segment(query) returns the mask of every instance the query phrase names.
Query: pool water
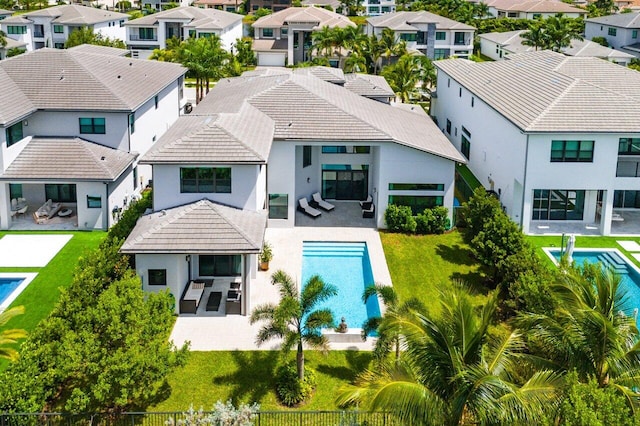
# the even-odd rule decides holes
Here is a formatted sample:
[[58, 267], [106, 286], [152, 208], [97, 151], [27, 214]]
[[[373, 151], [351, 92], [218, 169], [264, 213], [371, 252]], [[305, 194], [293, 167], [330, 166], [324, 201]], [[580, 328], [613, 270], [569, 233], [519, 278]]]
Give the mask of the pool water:
[[[575, 250], [572, 256], [577, 265], [582, 265], [586, 262], [593, 264], [599, 263], [606, 267], [610, 268], [621, 277], [621, 282], [618, 290], [626, 292], [627, 298], [625, 306], [621, 307], [628, 315], [636, 315], [634, 311], [640, 308], [640, 273], [624, 255], [617, 251], [612, 250], [608, 251], [604, 250]], [[560, 250], [548, 250], [557, 261], [560, 257]]]
[[0, 306], [8, 297], [24, 280], [23, 278], [0, 278]]
[[320, 275], [324, 282], [333, 285], [337, 290], [337, 295], [329, 299], [317, 308], [328, 308], [332, 311], [336, 327], [340, 322], [341, 318], [344, 317], [349, 328], [361, 328], [363, 323], [369, 318], [381, 316], [377, 297], [370, 297], [365, 305], [362, 301], [362, 295], [366, 287], [374, 284], [373, 275], [366, 243], [305, 242], [303, 242], [302, 281], [303, 285], [314, 275]]

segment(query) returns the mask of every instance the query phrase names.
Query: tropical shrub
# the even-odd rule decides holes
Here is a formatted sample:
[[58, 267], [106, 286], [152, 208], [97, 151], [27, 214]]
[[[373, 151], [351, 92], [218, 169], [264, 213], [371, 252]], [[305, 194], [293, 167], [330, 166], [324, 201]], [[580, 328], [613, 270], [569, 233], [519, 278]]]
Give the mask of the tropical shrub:
[[311, 368], [306, 368], [305, 373], [305, 377], [301, 380], [298, 378], [297, 367], [295, 363], [288, 363], [279, 367], [276, 373], [276, 391], [279, 399], [285, 406], [295, 406], [308, 400], [312, 395], [317, 383], [315, 372]]
[[125, 239], [131, 232], [135, 226], [138, 220], [144, 213], [147, 209], [152, 208], [152, 191], [145, 191], [140, 199], [131, 202], [129, 206], [122, 214], [119, 220], [111, 227], [107, 236], [107, 240], [120, 239]]
[[605, 37], [597, 36], [595, 37], [594, 37], [590, 40], [601, 45], [605, 47], [609, 47], [609, 45], [607, 40]]
[[416, 221], [412, 214], [411, 208], [407, 206], [402, 206], [390, 204], [385, 211], [385, 222], [390, 231], [398, 232], [413, 233], [416, 231], [417, 225]]
[[430, 209], [426, 209], [421, 213], [417, 215], [415, 219], [417, 224], [416, 233], [421, 234], [441, 234], [450, 228], [450, 221], [448, 217], [448, 209], [442, 206], [438, 206]]
[[255, 403], [251, 405], [245, 404], [240, 404], [237, 409], [230, 400], [225, 403], [217, 401], [211, 410], [211, 413], [205, 413], [202, 407], [198, 410], [195, 410], [192, 404], [188, 411], [182, 414], [183, 418], [176, 421], [171, 417], [165, 422], [168, 425], [182, 425], [186, 426], [197, 425], [232, 426], [253, 426], [255, 418], [259, 409], [259, 405]]

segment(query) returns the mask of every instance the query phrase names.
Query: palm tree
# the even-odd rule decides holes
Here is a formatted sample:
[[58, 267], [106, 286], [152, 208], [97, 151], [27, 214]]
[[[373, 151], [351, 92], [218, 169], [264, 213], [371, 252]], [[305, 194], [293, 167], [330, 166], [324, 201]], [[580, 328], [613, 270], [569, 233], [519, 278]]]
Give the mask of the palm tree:
[[329, 26], [325, 26], [318, 31], [314, 31], [312, 34], [312, 51], [316, 51], [316, 55], [322, 55], [328, 59], [331, 54], [331, 49], [334, 44], [334, 36], [333, 31]]
[[[382, 52], [382, 56], [386, 57], [385, 64], [389, 66], [391, 56], [400, 56], [402, 48], [400, 42], [396, 38], [395, 33], [392, 29], [388, 28], [384, 28], [382, 32], [379, 41], [380, 49]], [[406, 52], [406, 44], [404, 49]]]
[[394, 64], [385, 66], [382, 71], [382, 74], [396, 94], [403, 102], [407, 102], [416, 97], [418, 91], [417, 87], [420, 77], [420, 67], [417, 57], [412, 55], [407, 54], [400, 57], [398, 61]]
[[257, 340], [258, 345], [274, 338], [282, 338], [281, 350], [287, 354], [293, 347], [297, 345], [297, 367], [298, 377], [300, 381], [304, 380], [304, 359], [303, 344], [324, 350], [328, 350], [328, 342], [325, 336], [321, 333], [321, 329], [335, 326], [332, 312], [328, 309], [315, 309], [318, 304], [337, 294], [336, 287], [326, 283], [317, 275], [311, 277], [299, 293], [296, 283], [286, 272], [279, 270], [272, 275], [271, 281], [273, 285], [278, 285], [281, 299], [279, 304], [266, 304], [256, 307], [252, 313], [250, 320], [252, 324], [258, 321], [266, 321], [258, 333]]
[[0, 47], [6, 47], [7, 44], [6, 35], [1, 29], [0, 31]]
[[[400, 316], [396, 319], [404, 334], [405, 349], [400, 363], [383, 368], [367, 371], [359, 376], [355, 385], [344, 388], [336, 401], [341, 405], [366, 401], [370, 409], [390, 411], [405, 425], [443, 424], [448, 425], [473, 424], [494, 424], [526, 422], [536, 423], [547, 409], [554, 406], [560, 382], [560, 375], [547, 371], [539, 371], [529, 375], [522, 366], [524, 359], [524, 341], [517, 331], [498, 337], [489, 336], [488, 329], [497, 307], [497, 294], [491, 294], [486, 305], [479, 312], [473, 305], [470, 297], [463, 289], [455, 287], [441, 297], [442, 314], [438, 316], [416, 313], [411, 316]], [[520, 384], [514, 380], [518, 377], [526, 377]]]
[[571, 41], [575, 39], [580, 40], [584, 38], [580, 35], [582, 31], [581, 26], [575, 24], [575, 19], [568, 18], [560, 13], [545, 19], [544, 28], [548, 47], [553, 50], [559, 53], [563, 48], [571, 46]]
[[229, 53], [223, 49], [221, 41], [218, 36], [213, 35], [209, 37], [190, 38], [181, 43], [177, 51], [177, 60], [183, 65], [188, 68], [191, 75], [196, 78], [196, 103], [199, 103], [204, 96], [209, 92], [211, 79], [216, 80], [229, 75], [231, 57]]
[[[0, 358], [14, 360], [18, 358], [18, 353], [15, 349], [5, 346], [16, 343], [18, 339], [26, 337], [26, 331], [21, 329], [7, 329], [0, 332]], [[24, 306], [19, 306], [3, 311], [0, 315], [0, 327], [4, 326], [11, 318], [24, 313]]]
[[635, 319], [623, 313], [629, 309], [626, 293], [620, 289], [621, 277], [608, 270], [599, 270], [594, 272], [569, 270], [562, 278], [560, 282], [552, 286], [552, 293], [561, 302], [553, 314], [526, 314], [519, 317], [518, 324], [524, 329], [530, 330], [527, 334], [529, 345], [533, 353], [549, 360], [561, 371], [575, 370], [584, 382], [594, 377], [600, 387], [611, 386], [624, 395], [632, 409], [636, 409], [640, 395], [636, 390], [640, 379], [640, 345], [638, 330]]
[[381, 317], [369, 317], [362, 326], [362, 339], [366, 341], [368, 335], [374, 332], [378, 332], [378, 338], [375, 345], [374, 354], [378, 360], [383, 361], [387, 354], [393, 349], [395, 353], [395, 362], [399, 364], [400, 356], [402, 330], [397, 328], [394, 319], [400, 316], [408, 315], [413, 311], [424, 311], [424, 307], [420, 301], [416, 298], [412, 298], [402, 304], [399, 303], [398, 297], [393, 287], [380, 284], [375, 284], [366, 288], [362, 296], [363, 303], [366, 304], [370, 297], [379, 297], [386, 308], [385, 316]]
[[356, 52], [352, 52], [349, 56], [346, 57], [344, 67], [344, 72], [357, 73], [367, 72], [367, 58]]
[[543, 22], [540, 20], [534, 20], [530, 25], [530, 29], [520, 34], [523, 40], [522, 45], [534, 47], [534, 50], [538, 51], [538, 48], [544, 49], [548, 47], [547, 44], [547, 40], [545, 35], [545, 31], [543, 27]]

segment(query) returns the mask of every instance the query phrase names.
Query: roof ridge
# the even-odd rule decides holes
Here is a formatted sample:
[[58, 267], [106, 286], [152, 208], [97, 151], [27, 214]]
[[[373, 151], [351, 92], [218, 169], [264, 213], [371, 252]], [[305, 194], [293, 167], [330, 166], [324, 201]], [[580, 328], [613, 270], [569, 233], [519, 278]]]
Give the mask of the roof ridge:
[[[90, 149], [88, 144], [82, 143], [83, 139], [76, 137], [70, 138], [75, 142], [86, 152], [93, 158], [96, 159], [95, 163], [98, 164], [100, 168], [108, 174], [111, 174], [110, 170], [106, 166], [103, 162], [102, 157], [98, 158], [95, 152]], [[100, 145], [90, 141], [85, 141], [99, 147], [103, 147]]]
[[[258, 246], [258, 244], [246, 235], [243, 229], [241, 229], [234, 224], [225, 214], [218, 209], [218, 207], [223, 205], [216, 203], [208, 199], [204, 199], [200, 201], [202, 201], [211, 209], [214, 211], [230, 225], [234, 229], [248, 242], [249, 242], [255, 246]], [[228, 206], [223, 206], [232, 209], [236, 209], [234, 207]]]
[[111, 89], [111, 86], [105, 84], [87, 67], [78, 60], [75, 56], [85, 54], [80, 51], [75, 51], [67, 49], [63, 49], [62, 51], [68, 54], [72, 60], [88, 74], [93, 78], [94, 82], [98, 84], [104, 88], [116, 98], [124, 105], [129, 109], [129, 103], [124, 100], [121, 96]]
[[[257, 157], [265, 161], [268, 160], [265, 158], [248, 145], [237, 136], [230, 131], [226, 128], [219, 124], [219, 118], [226, 118], [231, 119], [239, 116], [240, 111], [233, 113], [222, 113], [218, 114], [218, 118], [212, 123], [206, 125], [209, 126], [212, 124], [217, 126], [223, 132], [231, 137], [236, 141], [243, 146]], [[270, 117], [268, 118], [273, 121]]]

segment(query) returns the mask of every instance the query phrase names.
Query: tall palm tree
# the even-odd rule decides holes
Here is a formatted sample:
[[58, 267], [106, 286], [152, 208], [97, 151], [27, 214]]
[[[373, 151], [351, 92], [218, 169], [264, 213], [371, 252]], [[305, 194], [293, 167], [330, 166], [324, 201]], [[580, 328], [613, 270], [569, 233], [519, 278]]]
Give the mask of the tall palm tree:
[[370, 297], [377, 297], [381, 300], [385, 307], [386, 311], [383, 317], [369, 317], [362, 326], [362, 339], [366, 340], [368, 335], [376, 331], [378, 335], [374, 350], [374, 354], [378, 360], [383, 361], [387, 354], [392, 350], [395, 352], [395, 363], [400, 363], [400, 357], [402, 329], [398, 328], [396, 320], [399, 316], [408, 315], [413, 311], [424, 311], [424, 307], [420, 301], [416, 298], [412, 298], [401, 304], [393, 287], [380, 284], [375, 284], [366, 288], [362, 296], [363, 303], [366, 304]]
[[346, 57], [344, 65], [344, 71], [351, 73], [367, 73], [367, 58], [356, 52], [352, 52], [349, 56]]
[[412, 55], [407, 54], [400, 57], [396, 63], [392, 65], [388, 65], [383, 68], [382, 74], [396, 94], [403, 102], [408, 102], [416, 97], [418, 91], [417, 86], [420, 80], [420, 67], [417, 57]]
[[315, 51], [316, 55], [321, 55], [328, 59], [331, 55], [331, 50], [334, 44], [334, 37], [333, 30], [329, 26], [325, 26], [318, 31], [314, 31], [312, 34], [312, 51]]
[[534, 47], [534, 50], [542, 49], [546, 49], [548, 43], [543, 26], [543, 22], [540, 20], [534, 20], [530, 25], [530, 29], [520, 34], [523, 40], [522, 45]]
[[[536, 422], [548, 407], [553, 407], [560, 383], [560, 376], [548, 371], [539, 371], [529, 375], [522, 367], [524, 344], [522, 337], [517, 331], [498, 337], [489, 336], [488, 330], [497, 306], [497, 293], [491, 294], [486, 305], [479, 311], [473, 306], [470, 296], [462, 289], [455, 287], [441, 297], [442, 314], [438, 317], [417, 313], [409, 317], [397, 317], [404, 334], [405, 350], [399, 364], [367, 371], [359, 376], [355, 385], [344, 388], [336, 401], [341, 405], [358, 402], [368, 403], [369, 409], [391, 411], [405, 425], [443, 424], [448, 425]], [[520, 384], [514, 380], [518, 377], [525, 377]]]
[[[0, 332], [0, 358], [14, 360], [18, 357], [18, 353], [15, 349], [5, 346], [16, 343], [18, 339], [26, 337], [26, 331], [19, 329], [7, 329]], [[11, 318], [24, 313], [24, 306], [19, 306], [3, 311], [0, 315], [0, 327], [3, 327]]]
[[385, 64], [389, 66], [391, 59], [389, 59], [393, 56], [400, 56], [406, 49], [406, 44], [402, 41], [400, 41], [396, 38], [395, 33], [392, 29], [388, 28], [384, 28], [380, 36], [379, 41], [380, 50], [382, 51], [382, 54], [385, 58]]
[[575, 24], [576, 20], [567, 17], [560, 13], [546, 18], [544, 26], [546, 37], [549, 48], [559, 53], [564, 47], [569, 47], [574, 39], [580, 40], [584, 39], [581, 35], [582, 27]]
[[595, 379], [600, 387], [612, 386], [626, 397], [631, 409], [637, 409], [640, 395], [637, 391], [637, 387], [640, 382], [640, 345], [638, 329], [634, 318], [624, 313], [629, 307], [626, 293], [620, 289], [621, 278], [611, 271], [602, 269], [594, 273], [571, 270], [564, 274], [559, 283], [552, 286], [552, 292], [560, 302], [558, 307], [552, 315], [526, 314], [519, 318], [518, 325], [527, 330], [528, 343], [533, 353], [549, 360], [561, 371], [576, 370], [581, 380]]
[[271, 281], [273, 285], [278, 285], [281, 299], [279, 304], [266, 304], [256, 307], [251, 315], [250, 322], [265, 321], [257, 336], [258, 345], [274, 338], [282, 338], [281, 350], [287, 354], [293, 347], [297, 345], [297, 369], [299, 381], [304, 379], [304, 359], [303, 344], [324, 350], [328, 350], [328, 342], [325, 336], [321, 333], [321, 329], [335, 326], [332, 312], [327, 309], [316, 309], [318, 304], [337, 294], [336, 288], [324, 282], [320, 276], [316, 275], [309, 278], [301, 292], [298, 291], [296, 283], [286, 272], [279, 270], [272, 275]]

